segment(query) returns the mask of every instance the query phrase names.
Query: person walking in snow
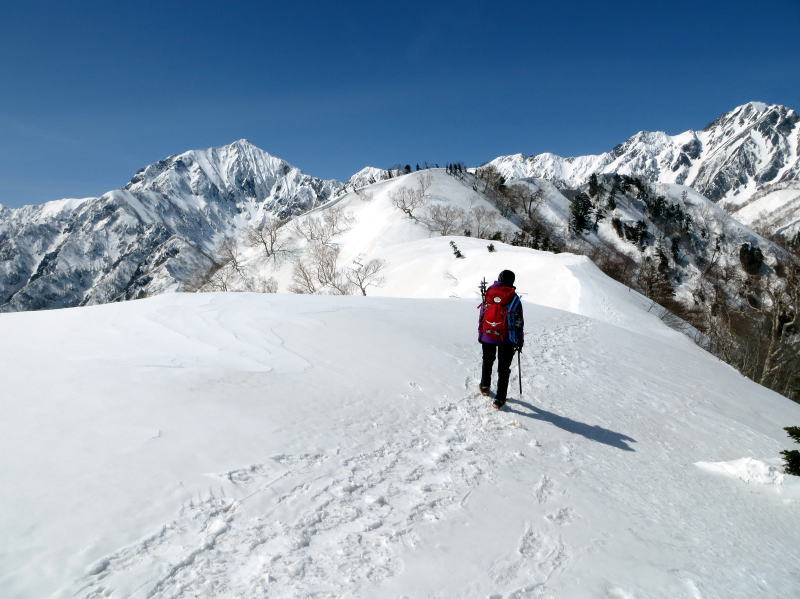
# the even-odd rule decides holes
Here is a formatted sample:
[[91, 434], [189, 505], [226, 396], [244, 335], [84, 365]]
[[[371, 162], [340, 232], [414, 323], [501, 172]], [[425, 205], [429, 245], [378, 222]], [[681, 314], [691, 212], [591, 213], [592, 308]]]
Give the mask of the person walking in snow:
[[489, 396], [494, 362], [498, 358], [498, 371], [497, 390], [493, 407], [501, 409], [506, 401], [511, 365], [515, 351], [521, 351], [524, 344], [524, 325], [522, 305], [514, 287], [515, 275], [511, 270], [503, 270], [496, 281], [483, 293], [483, 301], [480, 306], [479, 327], [479, 341], [482, 347], [482, 374], [479, 389], [484, 396]]

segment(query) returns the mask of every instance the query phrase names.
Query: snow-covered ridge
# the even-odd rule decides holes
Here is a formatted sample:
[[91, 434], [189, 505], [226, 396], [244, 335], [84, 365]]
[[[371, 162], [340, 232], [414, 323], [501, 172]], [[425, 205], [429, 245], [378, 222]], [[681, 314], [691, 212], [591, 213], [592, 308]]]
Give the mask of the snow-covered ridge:
[[[228, 236], [237, 259], [218, 269], [230, 291], [245, 289], [248, 276], [272, 278], [282, 293], [292, 284], [296, 260], [307, 260], [321, 249], [319, 223], [339, 219], [323, 244], [343, 266], [380, 259], [383, 279], [369, 288], [369, 297], [269, 293], [171, 293], [139, 301], [35, 313], [0, 314], [1, 362], [5, 366], [0, 397], [0, 535], [9, 550], [0, 553], [0, 587], [9, 597], [334, 597], [595, 598], [798, 597], [800, 484], [776, 470], [778, 452], [791, 446], [781, 429], [800, 422], [800, 406], [752, 382], [663, 324], [650, 300], [603, 275], [587, 257], [543, 252], [458, 233], [517, 232], [473, 178], [436, 169], [369, 183], [376, 170], [329, 195], [314, 195], [313, 207], [279, 229], [278, 244], [293, 253], [269, 257], [245, 235], [249, 226], [286, 208], [278, 193], [306, 176], [238, 142], [239, 146], [186, 153], [142, 171], [129, 186], [94, 199], [53, 203], [46, 218], [36, 206], [14, 211], [14, 230], [0, 220], [0, 265], [32, 255], [30, 280], [17, 292], [53, 305], [73, 293], [91, 303], [176, 288], [193, 273], [210, 271], [220, 240]], [[476, 392], [480, 349], [476, 342], [478, 282], [514, 269], [525, 312], [526, 345], [513, 371], [507, 408], [498, 413]], [[687, 279], [724, 233], [723, 257], [736, 267], [738, 245], [748, 240], [763, 245], [769, 263], [770, 245], [695, 190], [666, 182], [653, 191], [691, 214], [704, 245], [682, 261]], [[613, 231], [612, 216], [627, 224], [644, 216], [633, 183], [618, 188], [613, 212], [583, 239], [590, 244], [611, 244], [641, 259], [642, 251]], [[521, 183], [543, 192], [539, 215], [555, 229], [566, 227], [572, 199], [545, 178]], [[431, 228], [435, 208], [456, 210], [460, 225], [443, 236]], [[408, 217], [395, 201], [423, 188], [425, 201]]]
[[640, 132], [605, 154], [564, 158], [547, 153], [527, 157], [520, 154], [499, 157], [489, 162], [508, 178], [544, 178], [569, 187], [576, 187], [585, 182], [591, 173], [615, 173], [644, 177], [652, 181], [686, 185], [717, 202], [746, 224], [753, 224], [760, 217], [775, 231], [792, 232], [800, 226], [800, 212], [791, 210], [778, 214], [787, 201], [784, 195], [762, 194], [758, 208], [740, 211], [740, 207], [748, 203], [754, 195], [771, 185], [781, 184], [800, 193], [800, 118], [794, 110], [783, 106], [751, 101], [721, 116], [701, 131], [690, 130], [676, 135], [669, 135], [663, 132]]
[[[0, 363], [7, 364], [0, 401], [0, 531], [6, 550], [0, 554], [0, 583], [4, 596], [19, 598], [103, 596], [281, 598], [316, 595], [330, 597], [662, 597], [672, 599], [763, 596], [794, 599], [800, 591], [795, 572], [800, 544], [800, 485], [763, 466], [788, 445], [781, 427], [800, 421], [800, 406], [746, 379], [665, 326], [627, 291], [584, 263], [528, 249], [529, 268], [518, 273], [518, 288], [525, 293], [526, 346], [521, 356], [523, 393], [514, 364], [507, 409], [497, 413], [479, 393], [475, 299], [407, 299], [249, 294], [171, 294], [139, 301], [75, 309], [0, 315], [0, 336], [15, 343], [0, 344]], [[587, 315], [572, 291], [587, 287], [613, 313], [625, 313], [638, 324], [636, 332]], [[418, 269], [417, 282], [426, 287], [442, 281], [441, 271]], [[574, 311], [557, 310], [535, 303], [544, 295]], [[488, 276], [515, 256], [499, 251]], [[418, 265], [432, 248], [417, 246]], [[545, 289], [537, 271], [558, 284]]]
[[[192, 288], [220, 263], [220, 247], [228, 237], [240, 245], [248, 228], [271, 214], [285, 219], [325, 205], [332, 199], [342, 200], [348, 191], [364, 202], [377, 195], [383, 198], [375, 204], [393, 215], [384, 228], [402, 241], [409, 223], [400, 223], [387, 193], [403, 184], [380, 168], [366, 167], [345, 182], [317, 179], [242, 139], [226, 146], [190, 151], [167, 158], [141, 169], [123, 189], [111, 191], [97, 198], [60, 200], [39, 206], [0, 209], [0, 311], [17, 311], [103, 303]], [[749, 225], [759, 224], [789, 235], [800, 225], [800, 185], [798, 181], [798, 116], [789, 108], [749, 103], [721, 117], [705, 129], [674, 135], [642, 132], [606, 154], [568, 158], [545, 154], [526, 158], [520, 154], [496, 158], [493, 162], [509, 179], [533, 179], [549, 198], [545, 211], [552, 222], [565, 224], [570, 201], [561, 193], [564, 186], [579, 187], [592, 172], [616, 172], [640, 175], [663, 183], [687, 185], [712, 199]], [[479, 205], [496, 212], [480, 195], [461, 186], [438, 192], [432, 203], [466, 209]], [[514, 223], [504, 223], [505, 230], [514, 231]], [[361, 229], [372, 240], [371, 228]], [[430, 169], [437, 181], [441, 171]], [[363, 241], [364, 252], [371, 242]], [[406, 182], [416, 181], [415, 173]]]
[[[336, 267], [343, 271], [356, 262], [375, 260], [383, 262], [382, 284], [371, 288], [369, 294], [399, 297], [475, 297], [474, 273], [497, 261], [488, 250], [488, 240], [463, 236], [464, 230], [479, 230], [474, 215], [479, 212], [492, 225], [484, 225], [484, 238], [499, 232], [509, 241], [519, 229], [515, 223], [504, 217], [470, 176], [449, 176], [444, 169], [431, 169], [389, 179], [341, 195], [330, 205], [297, 217], [278, 232], [278, 244], [290, 254], [266, 258], [263, 247], [239, 239], [237, 265], [229, 264], [216, 272], [223, 280], [211, 280], [203, 290], [259, 291], [264, 281], [271, 281], [273, 291], [286, 292], [296, 287], [296, 267], [298, 259], [315, 271], [316, 244], [301, 231], [324, 217], [328, 210], [338, 210], [346, 223], [326, 241], [336, 252]], [[595, 248], [606, 248], [639, 264], [647, 258], [657, 263], [664, 259], [675, 274], [675, 295], [688, 305], [697, 305], [704, 272], [712, 263], [733, 273], [742, 271], [739, 254], [744, 243], [762, 249], [765, 263], [764, 274], [770, 275], [777, 263], [785, 258], [782, 250], [730, 216], [722, 208], [688, 187], [664, 183], [653, 187], [653, 192], [691, 219], [691, 230], [673, 243], [664, 222], [651, 222], [634, 186], [617, 189], [615, 205], [593, 231], [584, 232], [580, 242]], [[623, 313], [602, 315], [596, 310], [608, 304], [592, 289], [581, 289], [567, 270], [551, 271], [531, 271], [531, 250], [494, 241], [493, 247], [512, 270], [529, 273], [531, 279], [541, 283], [530, 292], [537, 303], [574, 312], [578, 302], [584, 302], [595, 318], [620, 324], [627, 320]], [[568, 239], [571, 199], [546, 179], [527, 179], [509, 183], [527, 186], [543, 195], [536, 217], [556, 234]], [[410, 219], [393, 204], [399, 192], [417, 190], [421, 184], [427, 185], [426, 201]], [[432, 211], [444, 207], [459, 213], [458, 224], [444, 236], [430, 225]], [[644, 222], [649, 241], [641, 246], [623, 236], [622, 228], [634, 227]], [[579, 270], [591, 263], [588, 258], [564, 253], [554, 258]], [[603, 189], [596, 201], [604, 205], [613, 178], [599, 182]], [[570, 304], [554, 303], [548, 292], [551, 288], [559, 298], [570, 298]], [[457, 246], [466, 258], [454, 260], [451, 242]], [[319, 284], [316, 293], [336, 293], [340, 291]], [[433, 279], [420, 274], [431, 272], [441, 274]], [[635, 331], [637, 323], [623, 325]]]

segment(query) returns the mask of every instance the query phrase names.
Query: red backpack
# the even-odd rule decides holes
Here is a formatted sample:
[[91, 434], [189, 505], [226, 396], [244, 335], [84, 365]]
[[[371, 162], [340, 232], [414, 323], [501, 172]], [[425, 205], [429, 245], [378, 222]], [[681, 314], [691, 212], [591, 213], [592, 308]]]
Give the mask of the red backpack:
[[487, 290], [485, 300], [482, 306], [482, 316], [480, 324], [480, 332], [490, 338], [494, 339], [498, 343], [509, 341], [509, 324], [508, 313], [509, 307], [513, 300], [517, 297], [515, 291], [512, 287], [502, 286], [492, 286]]

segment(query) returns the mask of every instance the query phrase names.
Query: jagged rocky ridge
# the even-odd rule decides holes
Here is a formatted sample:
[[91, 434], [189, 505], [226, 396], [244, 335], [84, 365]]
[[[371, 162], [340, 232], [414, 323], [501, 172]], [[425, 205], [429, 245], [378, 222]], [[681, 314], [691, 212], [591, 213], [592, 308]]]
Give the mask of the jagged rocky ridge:
[[800, 117], [797, 112], [785, 106], [751, 102], [724, 114], [701, 131], [690, 130], [676, 135], [669, 135], [663, 132], [640, 132], [610, 151], [603, 154], [564, 158], [550, 153], [527, 156], [520, 154], [498, 157], [490, 162], [508, 179], [539, 178], [550, 180], [561, 186], [574, 188], [586, 182], [591, 173], [615, 173], [640, 177], [654, 182], [679, 184], [689, 186], [720, 205], [744, 224], [764, 226], [767, 230], [790, 237], [800, 232]]
[[[0, 311], [30, 310], [94, 304], [140, 297], [191, 287], [220, 264], [219, 246], [225, 238], [241, 239], [244, 228], [270, 214], [288, 217], [308, 211], [343, 193], [376, 184], [388, 176], [385, 170], [367, 166], [345, 183], [314, 178], [242, 139], [227, 146], [186, 152], [142, 168], [123, 189], [109, 192], [97, 198], [64, 200], [13, 209], [0, 207]], [[787, 233], [800, 226], [800, 167], [798, 163], [798, 114], [786, 107], [749, 103], [722, 116], [704, 130], [675, 135], [641, 132], [605, 155], [568, 158], [545, 154], [526, 158], [521, 155], [501, 157], [491, 162], [510, 180], [524, 180], [551, 195], [543, 216], [559, 214], [550, 224], [565, 229], [570, 203], [583, 190], [591, 173], [621, 173], [667, 184], [686, 184], [752, 225], [759, 218], [775, 230]], [[688, 292], [693, 290], [691, 270], [709, 260], [708, 246], [702, 241], [673, 253], [662, 225], [649, 221], [647, 211], [635, 197], [622, 195], [618, 217], [629, 227], [642, 218], [650, 232], [650, 252], [661, 249], [671, 258], [677, 256], [675, 284]], [[733, 258], [743, 242], [762, 245], [768, 265], [774, 264], [775, 250], [737, 222], [736, 234], [727, 238], [726, 251]], [[612, 216], [587, 238], [590, 243], [610, 244]], [[722, 211], [703, 208], [703, 218], [717, 219], [716, 228], [732, 230]], [[682, 204], [680, 188], [653, 191], [667, 196], [671, 203]], [[648, 254], [627, 246], [624, 238], [615, 249], [632, 257]]]
[[339, 182], [314, 178], [242, 139], [227, 146], [187, 152], [165, 159], [140, 170], [123, 189], [109, 192], [97, 198], [58, 201], [15, 209], [3, 209], [0, 213], [0, 311], [32, 310], [102, 303], [145, 296], [183, 288], [196, 275], [213, 267], [218, 244], [228, 236], [235, 236], [242, 224], [271, 212], [284, 217], [310, 209], [330, 199], [343, 186]]

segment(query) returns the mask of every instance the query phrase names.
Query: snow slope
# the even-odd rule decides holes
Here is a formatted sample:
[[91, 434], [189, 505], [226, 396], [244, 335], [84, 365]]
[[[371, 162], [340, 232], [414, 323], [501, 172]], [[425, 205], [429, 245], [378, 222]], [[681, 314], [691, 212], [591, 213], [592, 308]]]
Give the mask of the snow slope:
[[[473, 189], [474, 178], [449, 176], [444, 169], [430, 169], [374, 183], [342, 195], [310, 212], [299, 216], [280, 230], [279, 238], [291, 254], [278, 259], [266, 258], [260, 246], [249, 247], [244, 238], [240, 238], [239, 272], [228, 264], [228, 290], [258, 290], [257, 281], [274, 279], [280, 292], [292, 290], [296, 259], [312, 265], [313, 244], [298, 233], [295, 226], [323, 218], [336, 209], [348, 220], [341, 233], [332, 236], [328, 243], [339, 250], [337, 266], [344, 270], [355, 261], [383, 260], [383, 284], [369, 289], [367, 294], [396, 297], [464, 297], [474, 295], [476, 272], [485, 272], [488, 278], [498, 274], [483, 265], [496, 263], [488, 253], [488, 240], [457, 235], [467, 229], [478, 231], [474, 214], [479, 210], [495, 218], [486, 238], [498, 230], [510, 239], [519, 228], [496, 208], [480, 190]], [[652, 185], [653, 192], [691, 217], [693, 233], [683, 237], [674, 253], [663, 224], [649, 218], [644, 202], [636, 199], [636, 188], [616, 191], [615, 208], [607, 212], [596, 232], [588, 231], [580, 238], [590, 247], [607, 247], [639, 263], [648, 257], [657, 260], [660, 247], [675, 272], [677, 296], [691, 303], [710, 261], [733, 272], [743, 272], [738, 252], [745, 242], [761, 248], [765, 259], [765, 275], [784, 257], [781, 250], [730, 216], [720, 206], [687, 187], [669, 184]], [[525, 274], [527, 280], [547, 282], [530, 290], [537, 302], [561, 309], [572, 309], [578, 297], [575, 291], [588, 277], [564, 277], [571, 270], [561, 268], [556, 277], [553, 272], [531, 269], [529, 249], [493, 242], [495, 248], [501, 248], [511, 269]], [[544, 194], [536, 211], [539, 219], [568, 239], [571, 200], [546, 179], [511, 180], [508, 185], [525, 185]], [[392, 203], [399, 191], [417, 189], [424, 178], [429, 183], [424, 204], [409, 219]], [[430, 210], [443, 206], [463, 212], [454, 235], [442, 236], [430, 227]], [[640, 221], [648, 223], [649, 241], [643, 249], [621, 237], [612, 224], [615, 219], [628, 226]], [[566, 253], [536, 265], [553, 264], [578, 266], [590, 260]], [[612, 178], [608, 177], [594, 202], [605, 205]], [[595, 288], [584, 295], [588, 306], [611, 305], [598, 299]], [[467, 257], [453, 262], [452, 241]], [[619, 311], [612, 322], [622, 322], [629, 314]], [[428, 276], [427, 271], [443, 273], [439, 279]], [[559, 303], [569, 297], [570, 306]]]
[[[44, 312], [0, 314], [0, 351], [3, 378], [0, 467], [0, 587], [8, 597], [656, 597], [673, 598], [796, 597], [800, 591], [800, 489], [796, 480], [768, 475], [780, 449], [789, 446], [781, 427], [800, 423], [800, 407], [739, 375], [649, 314], [642, 298], [603, 276], [586, 260], [519, 249], [477, 254], [477, 239], [464, 260], [432, 261], [412, 279], [430, 295], [437, 282], [466, 296], [477, 278], [513, 264], [524, 298], [527, 346], [522, 356], [523, 394], [514, 365], [508, 406], [497, 413], [476, 393], [479, 351], [475, 338], [476, 297], [429, 299], [238, 294], [174, 294], [138, 301]], [[442, 239], [420, 240], [413, 257], [419, 262]], [[472, 260], [473, 272], [458, 270]]]

